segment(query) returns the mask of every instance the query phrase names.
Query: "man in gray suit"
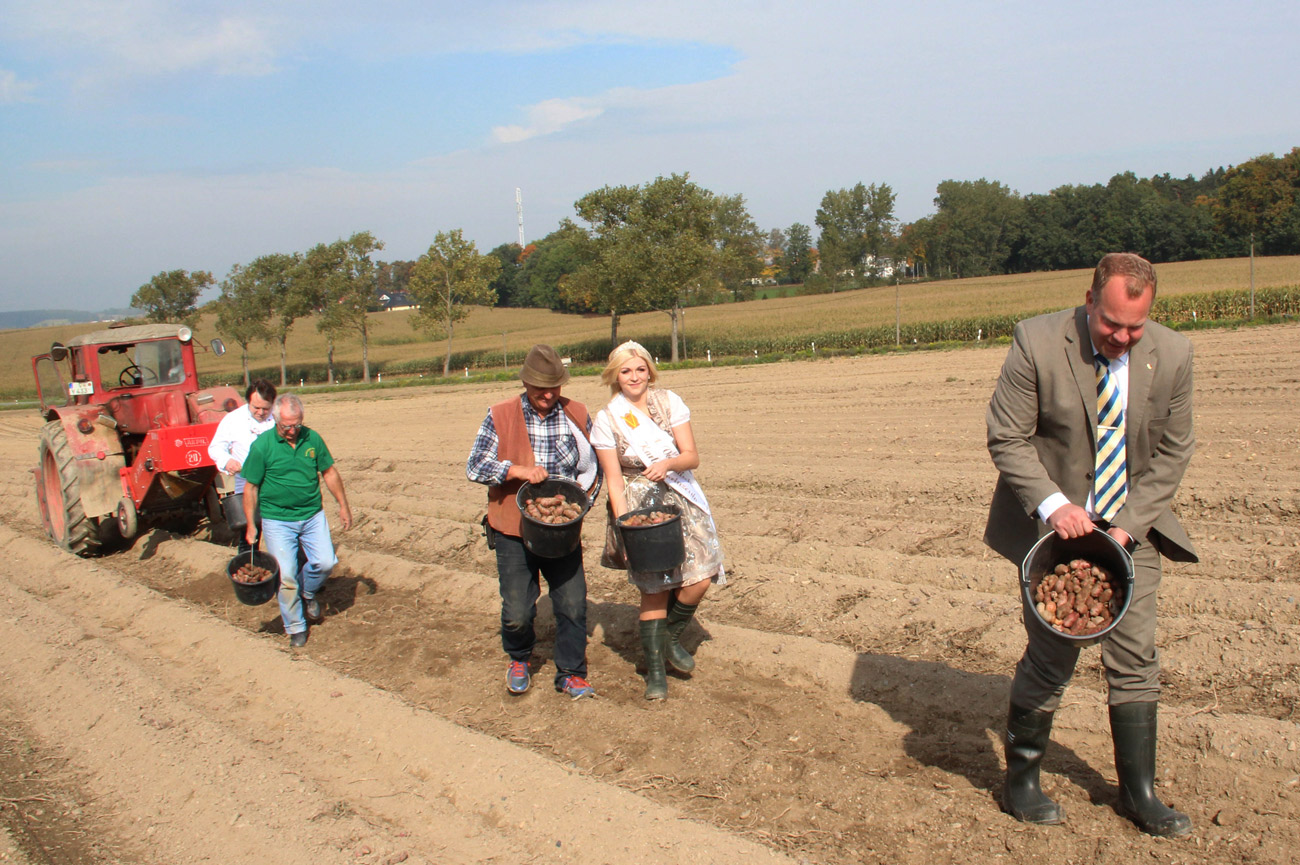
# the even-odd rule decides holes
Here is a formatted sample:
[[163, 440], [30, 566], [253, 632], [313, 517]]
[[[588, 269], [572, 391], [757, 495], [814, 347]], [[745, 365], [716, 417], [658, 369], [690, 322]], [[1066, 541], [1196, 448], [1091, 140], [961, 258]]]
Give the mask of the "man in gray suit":
[[[1161, 576], [1161, 554], [1175, 561], [1197, 562], [1193, 545], [1169, 507], [1194, 449], [1192, 414], [1192, 347], [1185, 338], [1147, 319], [1156, 293], [1156, 275], [1150, 263], [1134, 254], [1112, 253], [1101, 258], [1082, 307], [1020, 321], [987, 411], [988, 448], [999, 473], [985, 532], [985, 543], [1018, 566], [1040, 536], [1050, 530], [1067, 539], [1103, 529], [1131, 551], [1135, 568], [1134, 594], [1127, 613], [1101, 644], [1120, 793], [1120, 811], [1149, 834], [1174, 838], [1191, 832], [1189, 817], [1160, 803], [1154, 791], [1159, 665], [1155, 643], [1157, 592]], [[1050, 634], [1026, 607], [1024, 614], [1028, 643], [1012, 682], [1006, 740], [1007, 773], [1001, 807], [1020, 821], [1049, 824], [1061, 823], [1064, 813], [1039, 787], [1039, 766], [1050, 736], [1053, 716], [1078, 659], [1079, 648]], [[1101, 431], [1104, 461], [1117, 434], [1119, 459], [1100, 471], [1097, 463], [1099, 398], [1105, 379], [1107, 405], [1101, 406], [1106, 423]]]

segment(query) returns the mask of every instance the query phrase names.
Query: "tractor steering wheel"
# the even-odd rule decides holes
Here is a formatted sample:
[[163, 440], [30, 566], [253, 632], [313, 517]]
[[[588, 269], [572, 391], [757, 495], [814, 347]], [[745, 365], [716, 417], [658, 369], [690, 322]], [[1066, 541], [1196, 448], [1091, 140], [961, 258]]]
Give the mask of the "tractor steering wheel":
[[150, 386], [148, 379], [152, 377], [152, 384], [157, 384], [161, 381], [157, 372], [150, 368], [131, 363], [119, 373], [119, 386], [127, 387], [134, 386]]

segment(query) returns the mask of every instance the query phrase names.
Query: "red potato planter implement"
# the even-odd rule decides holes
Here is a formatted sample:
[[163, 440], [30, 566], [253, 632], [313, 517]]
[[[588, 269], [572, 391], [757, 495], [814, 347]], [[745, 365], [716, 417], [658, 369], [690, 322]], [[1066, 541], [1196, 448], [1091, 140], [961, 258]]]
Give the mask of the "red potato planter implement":
[[[222, 417], [244, 403], [238, 391], [228, 386], [199, 389], [191, 328], [174, 324], [153, 324], [108, 329], [81, 335], [31, 359], [45, 424], [40, 433], [38, 465], [35, 470], [37, 501], [44, 527], [55, 543], [74, 554], [89, 555], [118, 538], [130, 539], [155, 520], [207, 516], [214, 522], [223, 520], [215, 489], [221, 477], [206, 450]], [[220, 340], [212, 340], [211, 349], [217, 356], [225, 352]]]

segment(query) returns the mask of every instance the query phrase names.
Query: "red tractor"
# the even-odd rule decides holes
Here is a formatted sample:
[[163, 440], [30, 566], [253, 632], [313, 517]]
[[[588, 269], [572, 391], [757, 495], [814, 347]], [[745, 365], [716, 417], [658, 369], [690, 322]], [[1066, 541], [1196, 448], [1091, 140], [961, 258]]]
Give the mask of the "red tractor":
[[[152, 324], [108, 329], [81, 335], [32, 360], [45, 426], [41, 429], [36, 484], [39, 508], [46, 531], [57, 544], [76, 555], [90, 555], [118, 538], [131, 539], [150, 522], [208, 515], [214, 521], [222, 519], [215, 488], [219, 474], [206, 450], [221, 418], [244, 402], [237, 390], [227, 386], [199, 389], [191, 328], [173, 324]], [[217, 356], [225, 352], [220, 340], [212, 340], [212, 350]]]

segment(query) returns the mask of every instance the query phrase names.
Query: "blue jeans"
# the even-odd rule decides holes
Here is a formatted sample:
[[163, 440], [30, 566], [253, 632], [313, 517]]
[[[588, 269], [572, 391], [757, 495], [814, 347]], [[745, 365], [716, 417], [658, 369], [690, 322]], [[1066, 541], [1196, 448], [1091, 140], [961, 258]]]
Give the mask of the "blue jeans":
[[[287, 521], [262, 518], [262, 539], [267, 552], [275, 558], [279, 566], [281, 578], [278, 600], [285, 632], [290, 635], [307, 631], [307, 624], [303, 609], [302, 598], [313, 598], [322, 587], [337, 562], [324, 509], [311, 518], [300, 521]], [[306, 561], [299, 575], [299, 551], [300, 547]]]
[[530, 658], [536, 641], [534, 623], [540, 590], [539, 574], [546, 579], [556, 624], [554, 659], [556, 667], [556, 687], [565, 675], [586, 676], [586, 614], [587, 594], [581, 546], [566, 557], [555, 559], [538, 557], [527, 550], [520, 538], [498, 533], [496, 537], [496, 552], [502, 601], [501, 632], [503, 649], [512, 660], [527, 662]]

